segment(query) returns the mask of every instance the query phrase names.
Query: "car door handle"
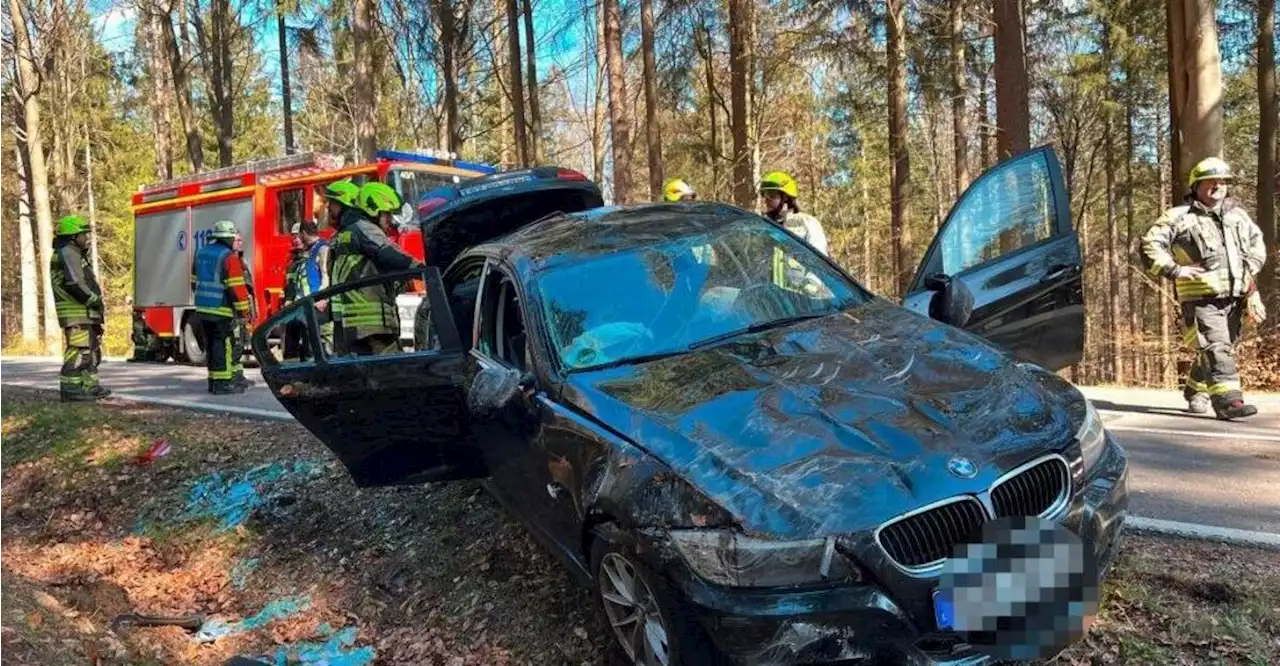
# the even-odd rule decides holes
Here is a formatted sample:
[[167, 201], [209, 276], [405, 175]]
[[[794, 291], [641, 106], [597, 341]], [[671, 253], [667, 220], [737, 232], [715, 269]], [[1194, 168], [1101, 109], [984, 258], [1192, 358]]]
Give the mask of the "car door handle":
[[1064, 278], [1073, 277], [1081, 272], [1082, 268], [1079, 264], [1055, 264], [1049, 268], [1049, 272], [1042, 278], [1041, 282], [1050, 282], [1060, 280]]

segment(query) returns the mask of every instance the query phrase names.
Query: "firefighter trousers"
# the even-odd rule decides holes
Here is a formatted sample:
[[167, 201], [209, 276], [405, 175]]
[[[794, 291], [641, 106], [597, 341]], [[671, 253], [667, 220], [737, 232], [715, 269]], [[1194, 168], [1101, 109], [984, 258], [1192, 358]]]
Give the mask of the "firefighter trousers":
[[1242, 398], [1241, 386], [1236, 363], [1236, 346], [1240, 337], [1245, 300], [1238, 298], [1219, 298], [1183, 303], [1182, 308], [1184, 332], [1184, 342], [1195, 350], [1195, 357], [1189, 372], [1184, 393], [1191, 395], [1197, 393], [1208, 394], [1215, 405], [1225, 405]]
[[229, 392], [237, 386], [237, 379], [243, 377], [243, 367], [240, 362], [242, 348], [238, 322], [232, 318], [206, 315], [201, 315], [201, 325], [204, 336], [208, 374], [208, 391], [213, 392]]
[[60, 373], [60, 392], [63, 396], [72, 397], [96, 393], [98, 389], [98, 376], [97, 371], [101, 358], [101, 328], [96, 325], [85, 324], [64, 327], [64, 360]]

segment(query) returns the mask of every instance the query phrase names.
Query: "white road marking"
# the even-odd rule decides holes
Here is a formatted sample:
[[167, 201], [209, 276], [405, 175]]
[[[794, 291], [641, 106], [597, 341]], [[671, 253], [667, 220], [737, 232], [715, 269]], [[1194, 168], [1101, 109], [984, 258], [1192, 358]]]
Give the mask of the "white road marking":
[[1274, 549], [1280, 549], [1280, 534], [1205, 525], [1133, 516], [1128, 516], [1125, 522], [1126, 528], [1158, 533], [1206, 540], [1221, 541], [1233, 544], [1264, 547]]
[[1114, 432], [1119, 431], [1145, 433], [1159, 435], [1168, 435], [1198, 438], [1210, 438], [1257, 441], [1280, 442], [1280, 435], [1260, 434], [1252, 432], [1215, 432], [1152, 428], [1119, 424], [1105, 423], [1106, 429]]
[[[109, 399], [120, 399], [134, 402], [191, 409], [201, 411], [221, 413], [279, 421], [294, 421], [293, 416], [286, 411], [262, 409], [231, 405], [220, 404], [216, 402], [203, 402], [127, 392], [113, 391]], [[5, 380], [3, 384], [24, 388], [43, 390], [58, 390], [45, 384], [34, 382]]]

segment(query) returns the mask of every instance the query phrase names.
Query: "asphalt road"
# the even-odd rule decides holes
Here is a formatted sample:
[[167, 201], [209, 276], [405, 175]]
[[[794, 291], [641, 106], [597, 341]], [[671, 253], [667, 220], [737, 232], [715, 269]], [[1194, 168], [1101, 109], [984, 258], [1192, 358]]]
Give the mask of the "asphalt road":
[[[1186, 414], [1179, 391], [1088, 387], [1083, 389], [1099, 409], [1109, 430], [1130, 451], [1131, 512], [1142, 517], [1269, 533], [1280, 535], [1280, 394], [1252, 395], [1261, 412], [1255, 417], [1241, 422], [1221, 422], [1209, 417]], [[177, 406], [194, 403], [204, 408], [225, 409], [252, 416], [289, 417], [261, 381], [256, 369], [246, 373], [258, 383], [240, 396], [210, 396], [205, 390], [205, 369], [178, 365], [138, 364], [109, 360], [101, 366], [101, 381], [121, 397]], [[33, 388], [57, 389], [58, 358], [8, 358], [0, 360], [0, 383]]]

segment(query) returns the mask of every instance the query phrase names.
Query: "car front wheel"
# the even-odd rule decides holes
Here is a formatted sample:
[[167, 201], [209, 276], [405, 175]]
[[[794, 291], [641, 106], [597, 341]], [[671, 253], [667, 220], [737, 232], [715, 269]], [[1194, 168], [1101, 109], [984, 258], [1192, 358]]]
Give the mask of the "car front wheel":
[[613, 543], [598, 533], [592, 543], [592, 570], [595, 581], [594, 590], [616, 641], [630, 663], [640, 666], [655, 666], [700, 665], [717, 663], [713, 647], [705, 633], [688, 610], [687, 603], [660, 577], [654, 574], [626, 547]]

